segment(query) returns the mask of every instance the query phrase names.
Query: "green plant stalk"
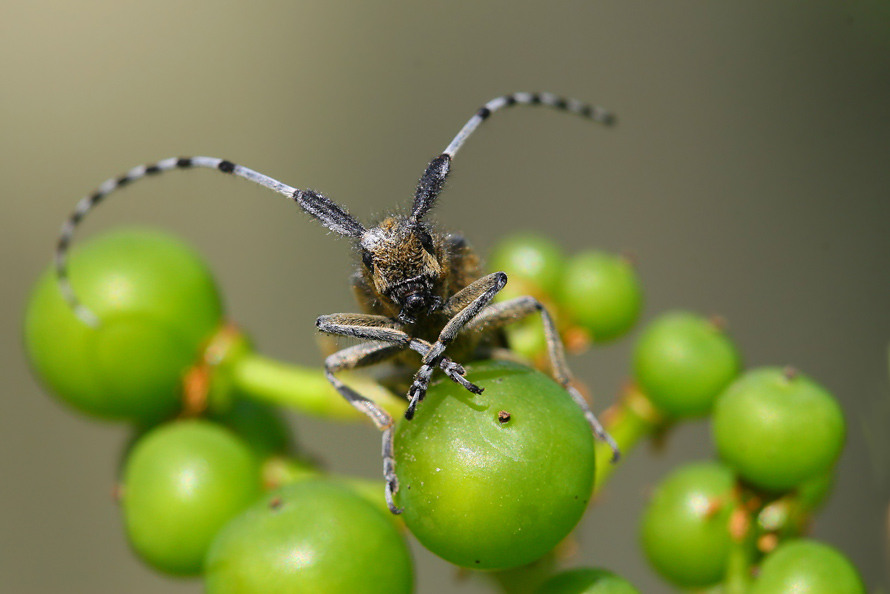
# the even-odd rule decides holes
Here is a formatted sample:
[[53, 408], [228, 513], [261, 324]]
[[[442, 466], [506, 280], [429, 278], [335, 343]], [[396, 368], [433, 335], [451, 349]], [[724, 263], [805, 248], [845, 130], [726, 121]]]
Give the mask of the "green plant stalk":
[[612, 459], [612, 449], [605, 443], [598, 440], [595, 444], [596, 466], [594, 489], [594, 497], [598, 494], [616, 469], [639, 442], [659, 432], [665, 425], [665, 419], [653, 406], [650, 402], [635, 386], [629, 385], [625, 389], [621, 397], [603, 416], [604, 427], [617, 443], [622, 455], [621, 459], [613, 464]]
[[[353, 421], [367, 419], [365, 415], [354, 408], [339, 394], [327, 380], [321, 369], [286, 364], [252, 352], [247, 352], [228, 364], [228, 373], [232, 386], [242, 395], [273, 405], [286, 407], [310, 415], [330, 420]], [[407, 406], [406, 402], [370, 378], [356, 373], [351, 374], [343, 373], [342, 380], [359, 393], [375, 402], [395, 418], [403, 414]]]
[[741, 508], [737, 508], [734, 513], [744, 515], [747, 525], [741, 534], [733, 535], [732, 544], [728, 555], [726, 572], [723, 584], [723, 594], [745, 594], [750, 584], [751, 578], [751, 571], [756, 555], [756, 531], [751, 521], [751, 516]]

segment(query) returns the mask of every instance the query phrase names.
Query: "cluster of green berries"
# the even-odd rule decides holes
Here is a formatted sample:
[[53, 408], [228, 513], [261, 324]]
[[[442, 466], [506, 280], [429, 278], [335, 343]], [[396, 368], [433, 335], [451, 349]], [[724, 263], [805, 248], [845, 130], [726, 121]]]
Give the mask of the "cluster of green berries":
[[[50, 392], [82, 413], [132, 424], [135, 437], [125, 451], [118, 493], [129, 543], [145, 562], [168, 575], [203, 575], [208, 594], [276, 594], [280, 592], [412, 592], [414, 578], [405, 530], [440, 557], [465, 568], [491, 571], [505, 591], [544, 594], [639, 594], [626, 579], [599, 568], [543, 573], [514, 588], [509, 573], [550, 555], [575, 527], [609, 470], [582, 414], [563, 388], [535, 368], [508, 361], [479, 361], [466, 365], [468, 379], [486, 390], [476, 397], [449, 381], [433, 381], [420, 415], [396, 427], [396, 462], [401, 487], [395, 500], [405, 514], [392, 517], [383, 501], [383, 483], [325, 475], [307, 459], [274, 404], [333, 419], [359, 417], [325, 381], [321, 370], [301, 370], [257, 356], [248, 340], [226, 326], [220, 294], [206, 265], [187, 245], [155, 231], [129, 229], [97, 237], [72, 254], [69, 271], [74, 291], [102, 323], [93, 329], [77, 319], [60, 293], [52, 270], [37, 281], [25, 316], [25, 345], [34, 371]], [[691, 313], [672, 313], [656, 319], [638, 339], [633, 366], [634, 388], [612, 407], [608, 427], [627, 454], [636, 441], [686, 418], [711, 415], [718, 460], [681, 467], [658, 487], [642, 519], [642, 545], [653, 566], [668, 580], [687, 589], [723, 584], [726, 593], [782, 594], [805, 582], [810, 592], [863, 593], [856, 571], [841, 554], [824, 544], [796, 539], [825, 493], [843, 441], [844, 421], [833, 397], [803, 374], [779, 367], [742, 371], [738, 352], [719, 324]], [[626, 335], [640, 315], [643, 295], [634, 268], [625, 258], [591, 251], [567, 259], [551, 241], [519, 235], [496, 248], [489, 268], [508, 272], [504, 298], [530, 293], [549, 306], [570, 349]], [[537, 319], [508, 330], [509, 346], [532, 362], [544, 362], [545, 342]], [[406, 403], [365, 377], [362, 389], [397, 416]]]
[[[677, 469], [658, 486], [644, 515], [641, 528], [642, 545], [651, 563], [666, 579], [681, 587], [704, 587], [727, 582], [727, 573], [740, 582], [738, 591], [745, 592], [751, 577], [749, 569], [762, 563], [762, 576], [750, 583], [753, 592], [776, 594], [789, 591], [786, 582], [814, 581], [812, 592], [864, 592], [853, 567], [838, 553], [826, 545], [803, 542], [780, 544], [800, 536], [809, 518], [830, 487], [833, 467], [843, 447], [845, 428], [842, 412], [833, 396], [807, 376], [791, 368], [765, 367], [741, 371], [740, 356], [719, 322], [681, 311], [658, 317], [642, 334], [635, 349], [634, 376], [638, 388], [668, 424], [693, 417], [710, 416], [713, 440], [719, 460], [695, 463]], [[831, 575], [815, 570], [827, 555], [846, 568]], [[813, 552], [813, 563], [800, 565], [794, 552], [800, 547]]]
[[[641, 286], [631, 261], [627, 258], [600, 251], [589, 250], [567, 258], [559, 247], [548, 239], [534, 235], [516, 235], [501, 242], [493, 252], [488, 269], [505, 271], [510, 279], [498, 296], [499, 301], [531, 294], [545, 305], [557, 321], [565, 344], [572, 351], [584, 350], [591, 342], [603, 343], [619, 338], [630, 330], [639, 317], [643, 303]], [[538, 319], [528, 319], [507, 330], [511, 350], [539, 361], [546, 348], [544, 332]]]
[[[606, 422], [625, 451], [640, 437], [660, 434], [682, 420], [709, 417], [718, 460], [693, 463], [675, 470], [655, 490], [641, 521], [641, 542], [647, 558], [660, 575], [680, 588], [722, 587], [724, 594], [865, 593], [855, 568], [842, 554], [825, 544], [800, 539], [814, 511], [827, 495], [833, 480], [833, 467], [843, 447], [845, 428], [842, 411], [832, 395], [809, 377], [791, 368], [767, 367], [743, 370], [740, 353], [720, 321], [682, 310], [657, 316], [638, 336], [632, 358], [632, 386], [611, 411], [614, 415]], [[565, 342], [570, 346], [579, 334], [598, 344], [624, 335], [638, 318], [643, 295], [633, 265], [625, 258], [600, 252], [584, 252], [567, 259], [557, 245], [542, 237], [517, 236], [502, 243], [495, 252], [492, 265], [507, 272], [515, 294], [530, 293], [549, 305], [556, 315]], [[530, 324], [510, 330], [511, 347], [538, 361], [546, 346]]]

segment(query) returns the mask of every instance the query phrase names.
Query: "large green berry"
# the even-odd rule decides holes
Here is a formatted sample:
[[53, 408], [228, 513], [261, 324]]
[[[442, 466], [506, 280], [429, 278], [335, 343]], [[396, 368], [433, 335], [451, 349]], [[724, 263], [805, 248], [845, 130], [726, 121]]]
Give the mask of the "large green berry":
[[[542, 236], [531, 234], [517, 234], [504, 239], [494, 249], [487, 268], [492, 271], [504, 271], [508, 276], [508, 286], [521, 287], [522, 293], [551, 294], [557, 290], [562, 274], [565, 258], [560, 248], [552, 241]], [[504, 291], [513, 291], [505, 287]]]
[[790, 541], [781, 545], [766, 557], [761, 566], [759, 574], [749, 590], [749, 594], [865, 594], [866, 590], [856, 569], [845, 556], [832, 547], [812, 540], [802, 539]]
[[729, 520], [733, 505], [734, 476], [729, 468], [715, 461], [687, 465], [670, 474], [656, 489], [643, 517], [641, 528], [641, 540], [648, 560], [662, 576], [678, 586], [688, 588], [708, 586], [721, 580], [725, 572], [731, 543]]
[[636, 321], [642, 308], [642, 290], [634, 268], [627, 259], [603, 252], [589, 251], [577, 255], [570, 260], [565, 268], [561, 290], [561, 305], [570, 312], [574, 320], [591, 334], [593, 340], [597, 342], [609, 341], [626, 333]]
[[540, 372], [509, 362], [484, 361], [467, 365], [467, 379], [485, 389], [482, 395], [474, 395], [447, 379], [434, 382], [412, 421], [400, 420], [395, 437], [396, 470], [400, 481], [397, 504], [404, 508], [404, 522], [421, 543], [436, 554], [457, 565], [481, 569], [498, 569], [523, 565], [541, 557], [567, 536], [582, 516], [591, 495], [594, 472], [594, 450], [591, 430], [581, 410], [559, 384]]
[[65, 402], [86, 413], [106, 418], [135, 420], [145, 425], [177, 411], [179, 404], [179, 384], [185, 369], [197, 360], [201, 347], [221, 323], [222, 310], [217, 288], [207, 268], [198, 255], [180, 241], [156, 231], [129, 229], [108, 233], [82, 244], [70, 254], [69, 279], [78, 298], [101, 322], [97, 328], [90, 327], [76, 317], [59, 290], [55, 273], [51, 268], [39, 280], [29, 300], [25, 320], [25, 345], [33, 369], [50, 390]]
[[577, 569], [563, 572], [552, 577], [537, 590], [534, 594], [640, 594], [638, 590], [629, 582], [623, 578], [609, 571], [601, 569]]
[[822, 387], [806, 376], [792, 370], [776, 368], [759, 368], [746, 373], [731, 385], [718, 399], [714, 408], [712, 432], [720, 456], [736, 470], [740, 476], [756, 486], [775, 491], [787, 490], [827, 472], [836, 460], [842, 448], [845, 430], [842, 412], [836, 400]]
[[211, 594], [295, 594], [299, 593], [350, 594], [407, 594], [412, 591], [413, 573], [410, 555], [402, 538], [390, 520], [380, 511], [348, 487], [319, 479], [297, 482], [268, 493], [258, 502], [225, 526], [213, 543], [206, 560], [206, 593]]
[[140, 438], [132, 449], [125, 466], [122, 489], [122, 507], [128, 538], [134, 550], [149, 564], [164, 572], [177, 575], [195, 575], [201, 571], [205, 554], [217, 532], [232, 518], [256, 500], [261, 490], [259, 461], [245, 442], [223, 427], [201, 420], [187, 420], [161, 425]]
[[733, 343], [721, 328], [706, 318], [687, 312], [672, 312], [661, 316], [648, 326], [636, 345], [634, 356], [634, 370], [635, 378], [643, 392], [663, 412], [672, 417], [689, 417], [707, 414], [719, 394], [739, 373], [740, 363], [739, 356]]

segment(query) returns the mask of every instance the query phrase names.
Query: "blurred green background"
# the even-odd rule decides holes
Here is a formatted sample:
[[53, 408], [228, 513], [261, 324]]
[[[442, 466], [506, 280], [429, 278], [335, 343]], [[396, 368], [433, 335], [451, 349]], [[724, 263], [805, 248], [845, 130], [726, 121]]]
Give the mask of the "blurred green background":
[[[505, 92], [547, 90], [605, 105], [619, 114], [619, 126], [609, 130], [548, 110], [515, 109], [492, 118], [463, 149], [435, 214], [443, 227], [463, 231], [483, 253], [509, 231], [534, 230], [556, 238], [570, 251], [592, 246], [634, 254], [647, 291], [646, 319], [677, 306], [725, 316], [750, 365], [794, 364], [837, 393], [850, 426], [835, 496], [816, 522], [815, 533], [852, 557], [872, 588], [887, 587], [887, 505], [890, 498], [890, 392], [887, 373], [890, 306], [890, 6], [886, 1], [566, 2], [131, 2], [38, 0], [0, 4], [0, 198], [4, 396], [0, 400], [0, 590], [13, 594], [69, 592], [197, 593], [201, 582], [178, 582], [153, 574], [129, 554], [111, 492], [124, 429], [75, 416], [44, 396], [27, 371], [20, 344], [21, 313], [30, 285], [49, 262], [59, 225], [81, 195], [134, 165], [171, 156], [197, 154], [229, 158], [296, 186], [321, 190], [367, 221], [409, 201], [418, 175], [484, 101]], [[126, 222], [157, 224], [194, 242], [217, 270], [232, 318], [252, 333], [262, 351], [295, 363], [320, 364], [312, 323], [318, 314], [355, 310], [348, 286], [350, 250], [279, 196], [207, 170], [166, 175], [113, 196], [86, 224], [80, 237]], [[573, 565], [598, 564], [623, 574], [648, 594], [668, 591], [641, 559], [636, 523], [649, 489], [678, 461], [712, 456], [707, 424], [699, 422], [671, 434], [666, 452], [636, 451], [583, 523]], [[301, 440], [337, 470], [377, 477], [379, 436], [370, 426], [331, 426], [294, 417]], [[608, 405], [626, 376], [631, 338], [571, 361], [576, 374], [596, 390], [598, 411]], [[490, 591], [416, 547], [419, 593]]]

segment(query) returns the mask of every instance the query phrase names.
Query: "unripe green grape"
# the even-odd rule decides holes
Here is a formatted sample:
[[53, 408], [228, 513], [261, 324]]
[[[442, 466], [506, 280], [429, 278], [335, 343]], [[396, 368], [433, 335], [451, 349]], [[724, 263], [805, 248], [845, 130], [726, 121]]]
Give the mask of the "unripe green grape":
[[509, 347], [511, 351], [529, 360], [534, 361], [543, 354], [547, 353], [547, 343], [545, 331], [539, 315], [533, 315], [508, 326], [505, 330]]
[[718, 399], [714, 408], [712, 432], [719, 454], [742, 477], [755, 486], [774, 491], [791, 489], [830, 470], [841, 451], [845, 432], [843, 414], [837, 402], [825, 389], [803, 374], [780, 368], [758, 368], [742, 375]]
[[693, 588], [709, 586], [721, 580], [725, 572], [731, 543], [729, 520], [733, 505], [734, 475], [728, 467], [716, 462], [703, 462], [684, 466], [670, 474], [656, 489], [645, 511], [641, 526], [641, 540], [646, 555], [653, 567], [665, 578], [680, 587]]
[[576, 569], [563, 572], [552, 577], [537, 590], [534, 594], [641, 594], [638, 590], [628, 581], [614, 573], [603, 569]]
[[467, 365], [467, 379], [485, 389], [482, 395], [473, 395], [450, 380], [434, 382], [412, 421], [401, 420], [396, 428], [395, 443], [396, 468], [400, 483], [396, 501], [404, 510], [403, 517], [408, 528], [429, 550], [455, 564], [476, 569], [500, 569], [524, 565], [541, 557], [567, 536], [581, 518], [591, 495], [595, 465], [592, 433], [581, 410], [562, 387], [543, 373], [505, 361], [483, 361]]
[[311, 479], [291, 484], [266, 494], [262, 499], [226, 525], [216, 538], [207, 556], [205, 577], [207, 594], [295, 594], [299, 593], [340, 594], [408, 594], [412, 591], [413, 571], [409, 552], [398, 531], [383, 513], [346, 486], [321, 479]]
[[639, 387], [659, 410], [674, 418], [692, 417], [707, 414], [718, 396], [739, 373], [740, 359], [734, 344], [724, 332], [710, 320], [695, 314], [686, 312], [672, 312], [660, 316], [648, 326], [638, 341], [634, 353], [634, 374]]
[[844, 555], [832, 547], [816, 541], [805, 539], [789, 541], [779, 546], [764, 559], [758, 576], [749, 590], [749, 594], [865, 594], [866, 590], [856, 569]]
[[184, 420], [161, 425], [146, 434], [136, 442], [125, 464], [121, 502], [128, 539], [135, 552], [150, 565], [163, 572], [176, 575], [196, 575], [201, 571], [205, 554], [217, 532], [232, 518], [256, 500], [261, 492], [259, 461], [245, 442], [223, 427], [205, 420]]
[[525, 295], [530, 290], [539, 294], [553, 294], [558, 288], [564, 266], [565, 258], [560, 248], [548, 238], [532, 234], [515, 234], [501, 241], [494, 249], [487, 268], [492, 271], [504, 271], [508, 276], [508, 284], [504, 291], [512, 285], [516, 287], [522, 286], [525, 290]]
[[637, 320], [642, 307], [642, 289], [632, 264], [625, 258], [598, 251], [587, 251], [579, 254], [570, 259], [564, 270], [560, 294], [560, 303], [580, 326], [589, 332], [594, 342], [605, 342], [619, 337], [627, 332]]
[[40, 379], [59, 399], [83, 412], [103, 418], [129, 420], [148, 425], [179, 410], [180, 382], [185, 369], [195, 362], [204, 343], [221, 324], [222, 308], [218, 291], [209, 270], [197, 254], [182, 242], [160, 232], [142, 229], [126, 229], [107, 233], [83, 243], [70, 254], [69, 277], [77, 297], [101, 321], [98, 328], [89, 327], [76, 316], [61, 294], [54, 269], [47, 270], [39, 280], [29, 300], [25, 318], [24, 339], [31, 366]]

